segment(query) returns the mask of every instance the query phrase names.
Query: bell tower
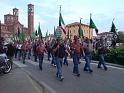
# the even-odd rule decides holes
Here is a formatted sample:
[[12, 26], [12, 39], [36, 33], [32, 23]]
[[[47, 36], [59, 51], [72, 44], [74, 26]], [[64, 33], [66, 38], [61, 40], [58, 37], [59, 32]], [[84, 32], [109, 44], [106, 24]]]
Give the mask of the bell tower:
[[13, 9], [14, 22], [18, 22], [19, 10], [16, 8]]
[[34, 5], [30, 4], [28, 4], [28, 34], [31, 38], [31, 35], [34, 30]]

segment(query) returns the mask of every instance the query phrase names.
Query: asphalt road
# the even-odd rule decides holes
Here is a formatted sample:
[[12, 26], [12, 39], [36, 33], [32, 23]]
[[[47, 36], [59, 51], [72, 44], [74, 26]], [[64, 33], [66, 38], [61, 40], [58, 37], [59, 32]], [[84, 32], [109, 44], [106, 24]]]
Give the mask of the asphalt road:
[[44, 93], [43, 90], [43, 88], [37, 84], [38, 83], [34, 81], [30, 76], [25, 73], [25, 71], [24, 71], [20, 68], [15, 65], [13, 65], [13, 68], [11, 72], [7, 74], [0, 74], [0, 93]]
[[104, 71], [103, 69], [98, 69], [95, 63], [93, 64], [92, 65], [93, 73], [83, 72], [84, 62], [83, 62], [79, 65], [80, 75], [81, 73], [80, 77], [73, 76], [72, 72], [73, 66], [72, 59], [69, 59], [69, 66], [64, 66], [63, 64], [63, 73], [64, 79], [62, 82], [58, 81], [55, 75], [56, 73], [56, 68], [50, 65], [50, 62], [48, 61], [47, 60], [46, 56], [45, 56], [43, 64], [43, 70], [41, 71], [39, 70], [38, 63], [30, 60], [26, 60], [26, 62], [23, 66], [22, 62], [16, 61], [13, 62], [20, 67], [25, 72], [34, 80], [41, 86], [44, 88], [45, 92], [46, 93], [124, 93], [124, 69], [122, 68], [115, 67], [111, 66], [108, 67], [108, 71]]

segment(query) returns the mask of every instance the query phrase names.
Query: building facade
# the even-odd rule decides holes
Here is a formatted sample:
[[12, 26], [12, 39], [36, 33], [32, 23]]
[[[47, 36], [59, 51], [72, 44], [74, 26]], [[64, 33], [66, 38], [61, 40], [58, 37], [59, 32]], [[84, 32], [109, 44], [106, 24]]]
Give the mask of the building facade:
[[[74, 35], [77, 35], [78, 37], [78, 31], [80, 23], [79, 22], [76, 22], [66, 25], [65, 29], [66, 31], [66, 36], [62, 31], [62, 38], [68, 37], [67, 36], [67, 32], [70, 31], [70, 38], [73, 39]], [[88, 27], [90, 26], [89, 25], [83, 24], [81, 24], [81, 28], [83, 31], [84, 38], [85, 37], [92, 38], [93, 36], [93, 29]]]
[[25, 26], [19, 22], [19, 9], [15, 8], [13, 10], [13, 14], [8, 14], [4, 15], [4, 23], [1, 23], [1, 36], [5, 38], [5, 39], [7, 38], [11, 38], [14, 36], [12, 35], [17, 35], [19, 29], [20, 33], [21, 33], [23, 30], [25, 34], [31, 35], [31, 34], [34, 30], [34, 13], [33, 9], [34, 11], [34, 6], [31, 4], [29, 4], [28, 7], [28, 29], [27, 27], [23, 27]]

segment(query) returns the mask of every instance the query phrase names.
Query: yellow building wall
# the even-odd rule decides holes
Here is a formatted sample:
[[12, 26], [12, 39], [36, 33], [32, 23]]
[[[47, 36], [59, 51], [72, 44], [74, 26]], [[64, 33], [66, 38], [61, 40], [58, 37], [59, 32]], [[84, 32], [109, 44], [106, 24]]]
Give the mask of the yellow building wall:
[[[77, 25], [71, 25], [73, 26], [69, 25], [71, 26], [67, 26], [65, 27], [66, 33], [66, 35], [62, 32], [61, 38], [62, 36], [63, 40], [66, 36], [67, 37], [68, 30], [71, 31], [71, 38], [72, 40], [74, 36], [77, 35], [78, 37], [78, 32], [79, 26]], [[83, 25], [82, 23], [81, 27], [83, 31], [84, 37], [92, 38], [93, 36], [93, 29], [89, 28], [89, 26], [87, 25]]]

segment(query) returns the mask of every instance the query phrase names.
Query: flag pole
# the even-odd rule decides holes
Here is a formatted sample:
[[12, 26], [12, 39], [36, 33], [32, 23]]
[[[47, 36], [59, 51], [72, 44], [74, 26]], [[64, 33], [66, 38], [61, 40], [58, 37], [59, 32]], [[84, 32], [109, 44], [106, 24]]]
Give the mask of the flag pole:
[[[81, 20], [84, 19], [80, 17], [80, 24], [79, 25], [81, 31]], [[82, 35], [81, 38], [82, 40]], [[80, 31], [80, 33], [81, 33], [81, 32]]]
[[[89, 40], [90, 38], [90, 23], [89, 25]], [[90, 21], [91, 19], [92, 14], [90, 12]]]
[[113, 18], [112, 22], [116, 19], [114, 18]]
[[59, 5], [60, 9], [59, 13], [61, 13], [61, 6], [63, 5]]
[[[61, 17], [61, 6], [63, 5], [59, 5], [60, 10], [59, 11], [59, 28], [61, 28], [60, 15]], [[61, 38], [61, 35], [60, 36]]]

